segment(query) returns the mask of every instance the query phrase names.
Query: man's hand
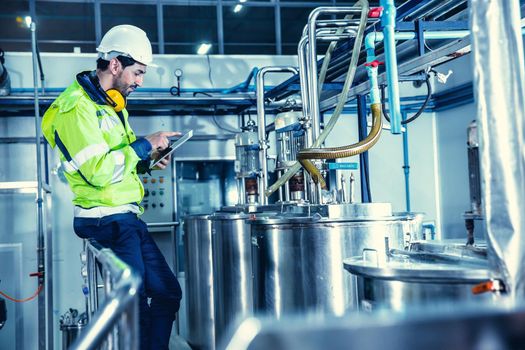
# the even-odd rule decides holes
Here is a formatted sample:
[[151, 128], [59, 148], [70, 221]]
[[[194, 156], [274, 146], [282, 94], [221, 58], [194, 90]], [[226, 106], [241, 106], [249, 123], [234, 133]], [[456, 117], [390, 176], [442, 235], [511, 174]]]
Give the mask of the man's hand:
[[180, 136], [182, 134], [179, 132], [174, 132], [160, 131], [145, 137], [150, 143], [152, 146], [152, 152], [161, 151], [165, 149], [169, 146], [170, 143], [168, 137]]
[[[169, 155], [164, 158], [156, 165], [151, 169], [153, 170], [162, 170], [169, 166], [170, 165], [171, 155]], [[155, 158], [152, 159], [157, 159], [157, 158], [159, 154], [158, 151], [155, 155]], [[153, 155], [152, 156], [153, 158]]]

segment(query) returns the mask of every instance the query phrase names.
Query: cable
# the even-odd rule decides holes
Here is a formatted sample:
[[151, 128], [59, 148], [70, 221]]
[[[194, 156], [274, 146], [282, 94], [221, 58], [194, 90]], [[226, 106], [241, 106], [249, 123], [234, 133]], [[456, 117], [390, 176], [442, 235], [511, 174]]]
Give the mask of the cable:
[[176, 96], [180, 96], [180, 91], [178, 87], [176, 86], [172, 86], [169, 91], [171, 95]]
[[229, 129], [229, 128], [222, 126], [219, 124], [216, 118], [215, 111], [214, 114], [212, 116], [214, 122], [217, 127], [222, 130], [232, 133], [238, 133], [238, 130]]
[[32, 300], [39, 295], [43, 288], [43, 285], [41, 284], [33, 295], [27, 298], [23, 299], [17, 299], [10, 296], [1, 291], [0, 290], [0, 295], [4, 296], [7, 299], [11, 301], [19, 303], [26, 302]]
[[212, 87], [213, 88], [214, 88], [214, 84], [212, 78], [212, 71], [210, 59], [209, 54], [207, 54], [206, 57], [207, 57], [208, 67], [208, 76], [210, 83]]
[[229, 128], [222, 126], [221, 126], [216, 118], [217, 107], [215, 104], [214, 109], [214, 111], [212, 115], [212, 118], [216, 126], [220, 129], [224, 131], [226, 131], [230, 133], [238, 133], [238, 130], [229, 129]]
[[[415, 120], [423, 113], [431, 98], [432, 93], [432, 89], [430, 81], [430, 75], [427, 74], [426, 80], [425, 80], [427, 88], [427, 95], [425, 100], [420, 108], [416, 114], [409, 118], [401, 122], [402, 125], [405, 125], [414, 121]], [[381, 85], [381, 98], [382, 102], [381, 105], [383, 114], [385, 118], [390, 123], [390, 119], [386, 110], [384, 101], [385, 101], [385, 84]]]

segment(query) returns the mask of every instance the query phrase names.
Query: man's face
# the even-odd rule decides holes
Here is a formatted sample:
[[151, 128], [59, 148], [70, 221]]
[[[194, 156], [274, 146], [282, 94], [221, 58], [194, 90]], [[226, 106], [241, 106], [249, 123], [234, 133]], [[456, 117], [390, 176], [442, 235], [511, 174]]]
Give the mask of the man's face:
[[126, 97], [131, 93], [138, 87], [142, 86], [145, 73], [146, 73], [146, 66], [140, 63], [136, 63], [132, 65], [124, 68], [120, 63], [120, 69], [118, 73], [115, 77], [114, 87], [122, 93]]

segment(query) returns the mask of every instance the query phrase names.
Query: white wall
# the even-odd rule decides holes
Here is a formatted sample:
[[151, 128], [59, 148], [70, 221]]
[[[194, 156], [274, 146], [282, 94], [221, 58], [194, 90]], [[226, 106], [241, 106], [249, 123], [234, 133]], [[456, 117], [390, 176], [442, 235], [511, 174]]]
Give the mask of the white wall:
[[[474, 102], [455, 108], [449, 109], [436, 113], [436, 118], [438, 141], [439, 177], [441, 202], [442, 231], [444, 238], [466, 238], [466, 232], [462, 214], [470, 209], [467, 149], [467, 128], [471, 121], [477, 119], [477, 110]], [[445, 73], [449, 70], [454, 71], [445, 85], [437, 85], [437, 92], [456, 87], [472, 81], [471, 55], [469, 54], [438, 67], [437, 70]], [[477, 239], [483, 237], [482, 223], [476, 222], [475, 234]]]

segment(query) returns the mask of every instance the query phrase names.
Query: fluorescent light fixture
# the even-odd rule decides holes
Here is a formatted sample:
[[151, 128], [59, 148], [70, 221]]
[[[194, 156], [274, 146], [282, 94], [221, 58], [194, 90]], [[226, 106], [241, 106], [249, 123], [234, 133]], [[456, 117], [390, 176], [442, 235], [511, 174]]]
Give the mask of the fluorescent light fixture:
[[196, 54], [203, 55], [207, 54], [210, 49], [212, 45], [208, 43], [202, 43], [199, 47]]
[[32, 20], [31, 16], [25, 16], [24, 19], [24, 21], [27, 27], [29, 28], [32, 22]]
[[234, 13], [237, 13], [241, 11], [243, 6], [243, 5], [240, 4], [236, 4], [233, 10]]
[[239, 0], [240, 3], [244, 3], [248, 0]]

